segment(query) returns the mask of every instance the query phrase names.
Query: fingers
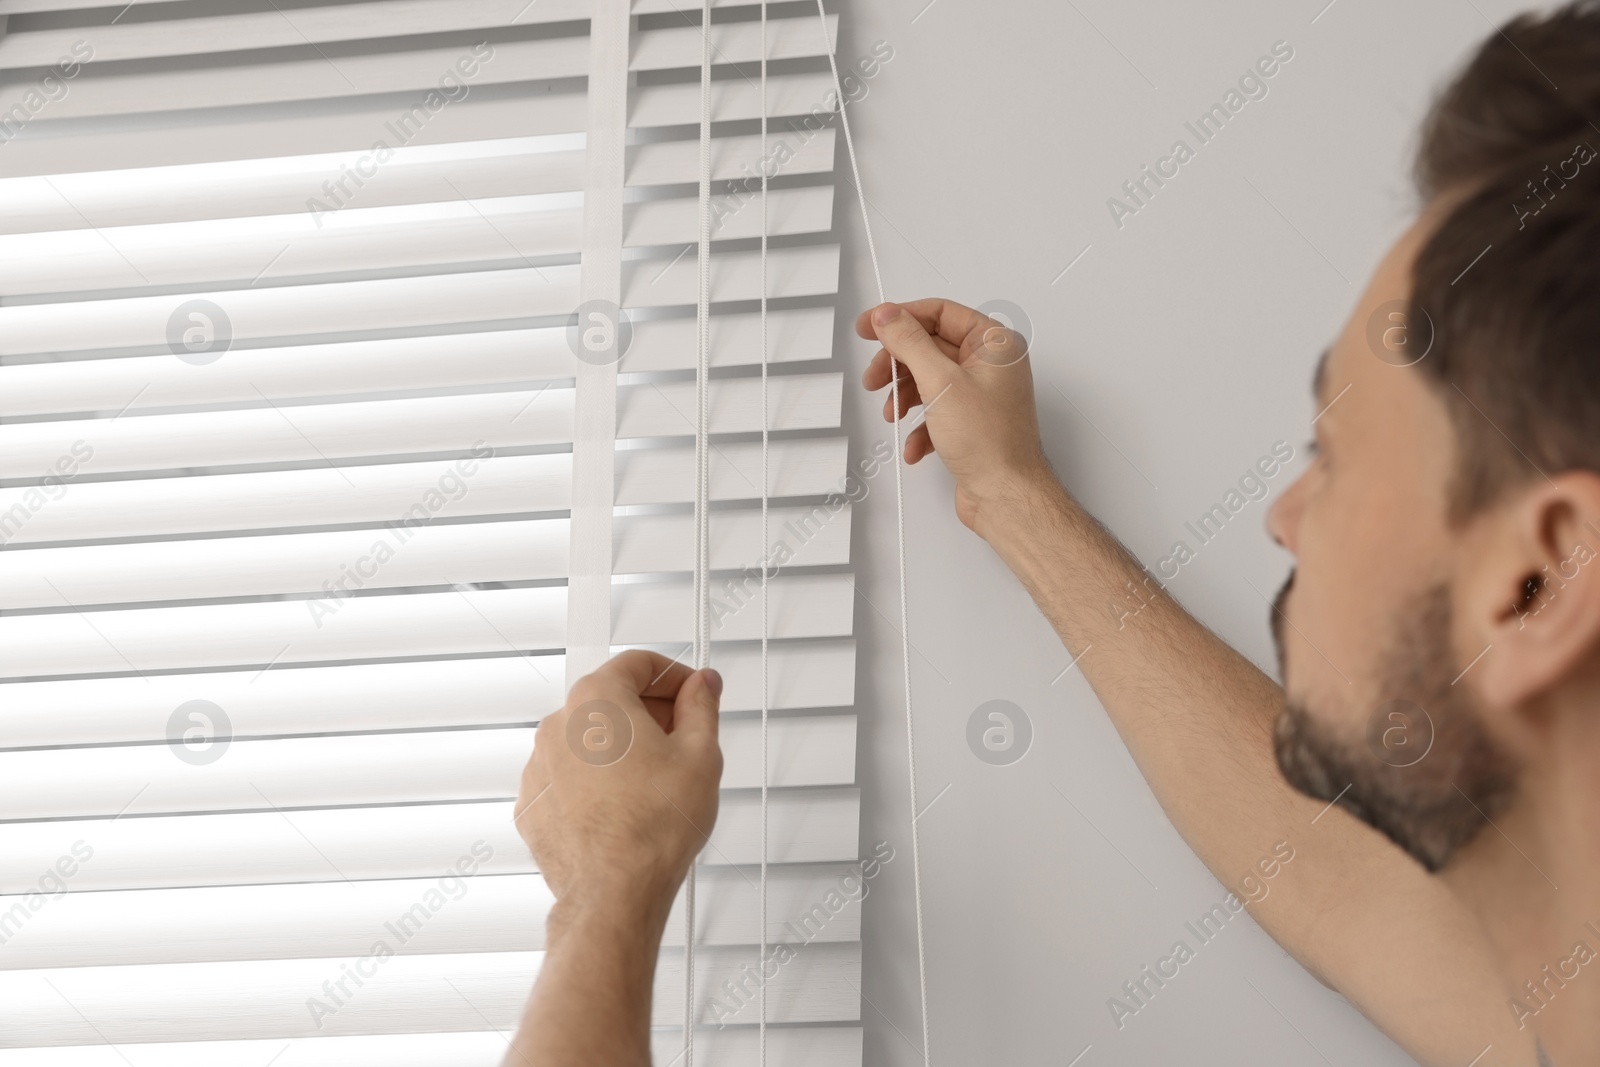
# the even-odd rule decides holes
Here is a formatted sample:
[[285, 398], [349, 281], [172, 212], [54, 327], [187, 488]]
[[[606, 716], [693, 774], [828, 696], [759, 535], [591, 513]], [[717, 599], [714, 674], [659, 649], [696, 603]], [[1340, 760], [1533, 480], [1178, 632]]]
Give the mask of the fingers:
[[858, 336], [867, 340], [877, 340], [877, 335], [871, 319], [875, 308], [868, 308], [859, 314], [855, 323], [855, 328]]
[[920, 393], [908, 372], [901, 371], [902, 381], [898, 389], [885, 396], [883, 408], [884, 421], [893, 421], [895, 417], [895, 401], [898, 396], [899, 403], [899, 416], [903, 418], [915, 407], [923, 403]]
[[[903, 382], [913, 381], [905, 365], [893, 359], [886, 349], [880, 349], [869, 362], [862, 375], [862, 384], [870, 391], [876, 391], [891, 383], [890, 368], [895, 368]], [[961, 363], [960, 346], [946, 341], [940, 337], [932, 337], [935, 344], [955, 363]]]
[[671, 732], [674, 718], [674, 700], [660, 697], [644, 697], [642, 702], [645, 709], [664, 734]]
[[907, 464], [915, 464], [928, 455], [933, 454], [935, 449], [928, 427], [924, 424], [919, 426], [906, 438], [903, 453]]
[[906, 311], [917, 319], [930, 334], [958, 348], [973, 331], [994, 324], [992, 319], [975, 310], [953, 301], [937, 298], [925, 298], [902, 305]]
[[673, 736], [680, 742], [700, 749], [715, 749], [717, 745], [720, 701], [724, 683], [721, 674], [710, 669], [692, 672], [678, 692], [674, 706]]
[[922, 393], [936, 394], [957, 375], [959, 369], [951, 357], [934, 339], [916, 317], [894, 304], [883, 304], [872, 310], [868, 325], [891, 356], [909, 369]]
[[891, 369], [899, 367], [885, 349], [880, 348], [867, 365], [862, 374], [862, 384], [869, 391], [875, 391], [889, 384], [891, 380]]
[[[974, 310], [954, 301], [938, 298], [925, 298], [899, 305], [918, 320], [929, 334], [958, 348], [962, 341], [977, 323], [985, 321], [986, 317]], [[870, 340], [879, 338], [872, 319], [875, 309], [869, 309], [857, 317], [856, 330], [858, 336]]]
[[[633, 719], [636, 728], [651, 720], [665, 734], [674, 735], [680, 743], [717, 750], [718, 717], [723, 681], [718, 671], [692, 669], [680, 662], [647, 650], [629, 650], [617, 655], [574, 685], [569, 693], [568, 708], [580, 708], [590, 700], [603, 700], [618, 707]], [[558, 728], [572, 712], [564, 710], [547, 717], [540, 727], [544, 734]]]
[[574, 696], [592, 697], [606, 691], [621, 691], [634, 696], [672, 699], [693, 672], [687, 665], [651, 651], [636, 649], [622, 652], [582, 679], [573, 688]]
[[621, 708], [635, 720], [635, 726], [642, 725], [648, 720], [626, 709], [641, 707], [664, 735], [673, 729], [674, 702], [686, 682], [694, 673], [693, 669], [680, 662], [651, 651], [635, 649], [620, 653], [572, 686], [568, 696], [568, 708], [577, 708], [592, 700], [602, 700]]

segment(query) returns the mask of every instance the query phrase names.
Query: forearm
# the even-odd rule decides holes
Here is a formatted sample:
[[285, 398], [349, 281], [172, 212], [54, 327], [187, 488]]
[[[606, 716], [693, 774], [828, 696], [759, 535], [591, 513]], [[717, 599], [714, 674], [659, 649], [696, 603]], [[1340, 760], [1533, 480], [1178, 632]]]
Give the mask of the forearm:
[[1293, 792], [1277, 774], [1270, 732], [1282, 693], [1269, 678], [1184, 611], [1132, 555], [1052, 480], [1037, 476], [1015, 494], [1001, 515], [980, 530], [1029, 591], [1085, 675], [1170, 817], [1199, 854], [1225, 882], [1236, 881], [1283, 836], [1312, 802]]
[[624, 902], [575, 905], [563, 900], [552, 911], [547, 928], [547, 952], [505, 1067], [641, 1067], [650, 1063], [650, 1025], [654, 975], [667, 909], [659, 905]]
[[[1394, 892], [1429, 901], [1443, 925], [1454, 908], [1442, 888], [1379, 835], [1347, 814], [1302, 795], [1287, 784], [1277, 765], [1271, 732], [1284, 696], [1280, 687], [1183, 609], [1135, 558], [1051, 479], [1035, 478], [1007, 521], [996, 523], [991, 543], [1026, 586], [1081, 668], [1173, 824], [1220, 881], [1249, 903], [1251, 913], [1285, 948], [1326, 980], [1341, 984], [1361, 961], [1338, 936], [1338, 923], [1322, 927], [1332, 908], [1371, 898], [1379, 912], [1393, 911], [1375, 901]], [[1277, 864], [1279, 844], [1294, 852], [1292, 862]], [[1270, 886], [1262, 875], [1274, 871]]]

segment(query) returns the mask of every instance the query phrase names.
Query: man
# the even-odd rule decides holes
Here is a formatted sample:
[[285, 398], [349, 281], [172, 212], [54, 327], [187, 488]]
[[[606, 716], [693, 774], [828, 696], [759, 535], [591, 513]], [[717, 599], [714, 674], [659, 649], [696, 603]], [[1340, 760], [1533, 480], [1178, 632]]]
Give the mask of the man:
[[[956, 514], [1006, 561], [1050, 620], [1084, 671], [1175, 825], [1217, 876], [1232, 885], [1285, 838], [1296, 841], [1296, 860], [1277, 875], [1295, 884], [1250, 906], [1257, 921], [1307, 968], [1349, 999], [1421, 1062], [1430, 1065], [1600, 1065], [1600, 566], [1600, 358], [1600, 2], [1581, 0], [1544, 17], [1519, 17], [1491, 36], [1429, 116], [1415, 170], [1425, 207], [1380, 265], [1316, 374], [1315, 459], [1271, 509], [1269, 529], [1298, 565], [1273, 612], [1284, 690], [1205, 629], [1058, 485], [1042, 452], [1023, 340], [969, 309], [940, 299], [879, 306], [860, 317], [857, 332], [884, 345], [865, 372], [866, 387], [881, 390], [899, 373], [901, 413], [938, 396], [904, 446], [910, 464], [937, 452], [954, 477]], [[569, 706], [601, 698], [627, 706], [650, 743], [611, 792], [559, 744], [540, 744], [525, 783], [523, 827], [558, 897], [547, 961], [516, 1048], [533, 1064], [645, 1062], [649, 985], [661, 920], [715, 809], [714, 681], [666, 664], [632, 653], [576, 686]], [[1133, 587], [1147, 606], [1133, 619], [1106, 611]]]

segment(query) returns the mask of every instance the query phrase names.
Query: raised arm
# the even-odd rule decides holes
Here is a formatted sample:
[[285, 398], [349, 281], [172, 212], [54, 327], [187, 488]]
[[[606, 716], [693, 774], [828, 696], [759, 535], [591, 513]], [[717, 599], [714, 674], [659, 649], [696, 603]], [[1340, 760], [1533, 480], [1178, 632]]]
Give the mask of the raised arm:
[[652, 991], [659, 944], [677, 890], [715, 823], [722, 763], [718, 740], [718, 710], [722, 682], [715, 672], [695, 671], [652, 652], [623, 652], [572, 687], [565, 707], [541, 721], [520, 789], [515, 820], [556, 900], [547, 922], [545, 959], [506, 1063], [507, 1067], [638, 1067], [649, 1064]]
[[969, 308], [942, 299], [873, 308], [856, 323], [860, 336], [884, 344], [863, 375], [868, 389], [884, 389], [898, 369], [902, 413], [926, 402], [926, 420], [906, 438], [905, 457], [913, 464], [936, 450], [955, 478], [957, 516], [993, 548], [1022, 582], [1078, 663], [1173, 823], [1220, 881], [1246, 900], [1243, 879], [1272, 872], [1272, 891], [1248, 908], [1260, 924], [1305, 967], [1343, 994], [1421, 1062], [1442, 1067], [1533, 1064], [1532, 1039], [1515, 1027], [1505, 991], [1477, 921], [1431, 876], [1388, 841], [1338, 808], [1328, 809], [1293, 790], [1280, 776], [1273, 750], [1273, 724], [1283, 701], [1279, 686], [1188, 614], [1111, 534], [1076, 503], [1056, 480], [1041, 447], [1028, 357], [1022, 338]]

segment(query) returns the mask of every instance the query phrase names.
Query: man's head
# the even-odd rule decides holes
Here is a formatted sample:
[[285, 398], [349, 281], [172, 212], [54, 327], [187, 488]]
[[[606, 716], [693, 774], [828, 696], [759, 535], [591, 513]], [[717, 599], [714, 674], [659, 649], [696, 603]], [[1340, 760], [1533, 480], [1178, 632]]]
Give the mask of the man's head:
[[1600, 718], [1600, 572], [1600, 433], [1600, 0], [1582, 0], [1545, 17], [1523, 16], [1493, 35], [1436, 104], [1425, 126], [1415, 174], [1426, 208], [1383, 261], [1317, 374], [1316, 459], [1272, 509], [1271, 532], [1297, 556], [1297, 571], [1273, 615], [1289, 703], [1278, 725], [1278, 758], [1291, 783], [1366, 818], [1433, 870], [1520, 796], [1587, 697]]

